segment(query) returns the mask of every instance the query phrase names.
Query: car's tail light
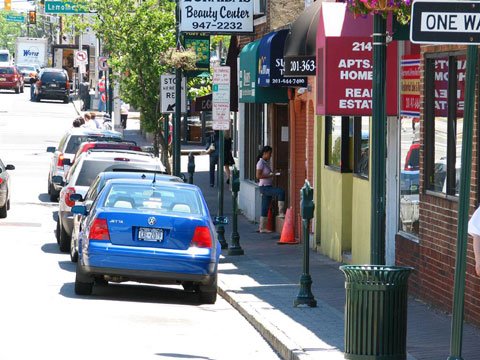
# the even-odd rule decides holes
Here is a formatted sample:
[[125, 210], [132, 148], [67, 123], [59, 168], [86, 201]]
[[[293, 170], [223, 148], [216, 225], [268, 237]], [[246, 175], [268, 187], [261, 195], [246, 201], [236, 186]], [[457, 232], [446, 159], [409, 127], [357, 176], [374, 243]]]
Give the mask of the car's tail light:
[[75, 205], [75, 201], [74, 201], [70, 199], [70, 195], [75, 194], [75, 188], [71, 187], [67, 187], [65, 191], [65, 203], [68, 207], [72, 207]]
[[108, 240], [109, 242], [110, 238], [109, 231], [107, 221], [106, 219], [96, 218], [93, 223], [90, 229], [89, 235], [89, 239], [92, 240]]
[[66, 84], [66, 89], [68, 90], [70, 87], [69, 81], [67, 79]]
[[15, 80], [13, 81], [18, 81], [18, 76], [16, 75], [14, 75], [13, 79]]
[[82, 148], [82, 152], [86, 152], [90, 149], [94, 148], [95, 146], [95, 144], [87, 144]]
[[1, 178], [0, 179], [0, 184], [2, 184], [4, 180]]
[[210, 230], [208, 227], [202, 226], [197, 226], [194, 233], [191, 243], [191, 246], [199, 247], [204, 248], [210, 248], [212, 245], [212, 239], [211, 235]]
[[123, 161], [127, 162], [131, 160], [127, 158], [118, 157], [113, 159], [116, 161]]
[[57, 167], [63, 168], [64, 164], [63, 163], [64, 159], [64, 155], [63, 154], [59, 154], [57, 162]]

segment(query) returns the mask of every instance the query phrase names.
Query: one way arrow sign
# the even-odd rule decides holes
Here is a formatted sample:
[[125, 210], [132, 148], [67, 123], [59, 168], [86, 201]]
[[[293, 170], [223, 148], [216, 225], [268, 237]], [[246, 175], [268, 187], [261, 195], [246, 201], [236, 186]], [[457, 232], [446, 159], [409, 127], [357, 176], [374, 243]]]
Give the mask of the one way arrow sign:
[[[175, 75], [170, 74], [161, 75], [161, 113], [175, 113]], [[181, 112], [184, 113], [186, 112], [186, 94], [185, 90], [186, 86], [186, 79], [182, 77], [181, 92]]]

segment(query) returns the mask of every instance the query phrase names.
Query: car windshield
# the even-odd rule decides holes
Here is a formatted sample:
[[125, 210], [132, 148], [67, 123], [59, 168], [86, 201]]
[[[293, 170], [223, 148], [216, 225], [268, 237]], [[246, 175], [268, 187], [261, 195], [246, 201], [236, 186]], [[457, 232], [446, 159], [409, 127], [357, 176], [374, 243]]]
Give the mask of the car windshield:
[[97, 138], [100, 140], [108, 139], [108, 141], [116, 141], [116, 140], [120, 141], [122, 139], [118, 138], [119, 139], [111, 137], [105, 138], [101, 135], [98, 135], [93, 134], [89, 135], [71, 135], [65, 150], [64, 153], [75, 154], [76, 154], [80, 146], [83, 142], [92, 141], [96, 141], [93, 139]]
[[14, 69], [11, 67], [4, 67], [0, 68], [0, 74], [14, 74]]
[[36, 72], [36, 69], [32, 66], [18, 66], [18, 68], [20, 71], [29, 72]]
[[159, 168], [157, 164], [146, 164], [145, 163], [137, 164], [128, 162], [124, 163], [118, 161], [112, 160], [99, 161], [97, 160], [85, 160], [79, 173], [76, 181], [76, 185], [81, 186], [90, 186], [99, 173], [106, 171], [110, 171], [114, 169], [134, 169], [157, 170], [158, 172]]
[[199, 215], [203, 214], [200, 197], [197, 192], [191, 189], [164, 186], [160, 181], [155, 184], [113, 184], [108, 191], [103, 206], [107, 208], [123, 208], [143, 210], [149, 212], [164, 212], [169, 214], [174, 213], [178, 215]]
[[9, 55], [5, 53], [1, 53], [3, 54], [0, 54], [0, 62], [5, 62], [9, 61]]
[[41, 78], [42, 82], [48, 82], [57, 81], [55, 82], [62, 81], [66, 81], [67, 79], [65, 74], [60, 72], [44, 72]]

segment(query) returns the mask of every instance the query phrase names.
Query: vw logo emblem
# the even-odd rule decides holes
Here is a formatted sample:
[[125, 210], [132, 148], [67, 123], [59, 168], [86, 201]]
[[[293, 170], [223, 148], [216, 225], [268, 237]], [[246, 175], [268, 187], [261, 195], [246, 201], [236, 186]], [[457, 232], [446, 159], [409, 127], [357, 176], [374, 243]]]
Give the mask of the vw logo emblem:
[[151, 225], [155, 225], [156, 223], [156, 218], [154, 217], [149, 217], [148, 220], [148, 224]]

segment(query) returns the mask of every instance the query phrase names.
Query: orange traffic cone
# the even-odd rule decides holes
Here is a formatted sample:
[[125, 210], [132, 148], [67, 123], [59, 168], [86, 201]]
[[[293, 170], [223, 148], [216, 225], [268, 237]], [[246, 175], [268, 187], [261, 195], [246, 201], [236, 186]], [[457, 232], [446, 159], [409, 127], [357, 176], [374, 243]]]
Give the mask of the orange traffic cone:
[[272, 232], [274, 231], [274, 220], [273, 215], [272, 208], [270, 205], [268, 212], [267, 219], [266, 230], [268, 230]]
[[280, 241], [277, 242], [277, 244], [297, 244], [300, 242], [295, 240], [294, 232], [293, 217], [291, 208], [288, 208], [285, 215], [285, 220], [281, 235]]

